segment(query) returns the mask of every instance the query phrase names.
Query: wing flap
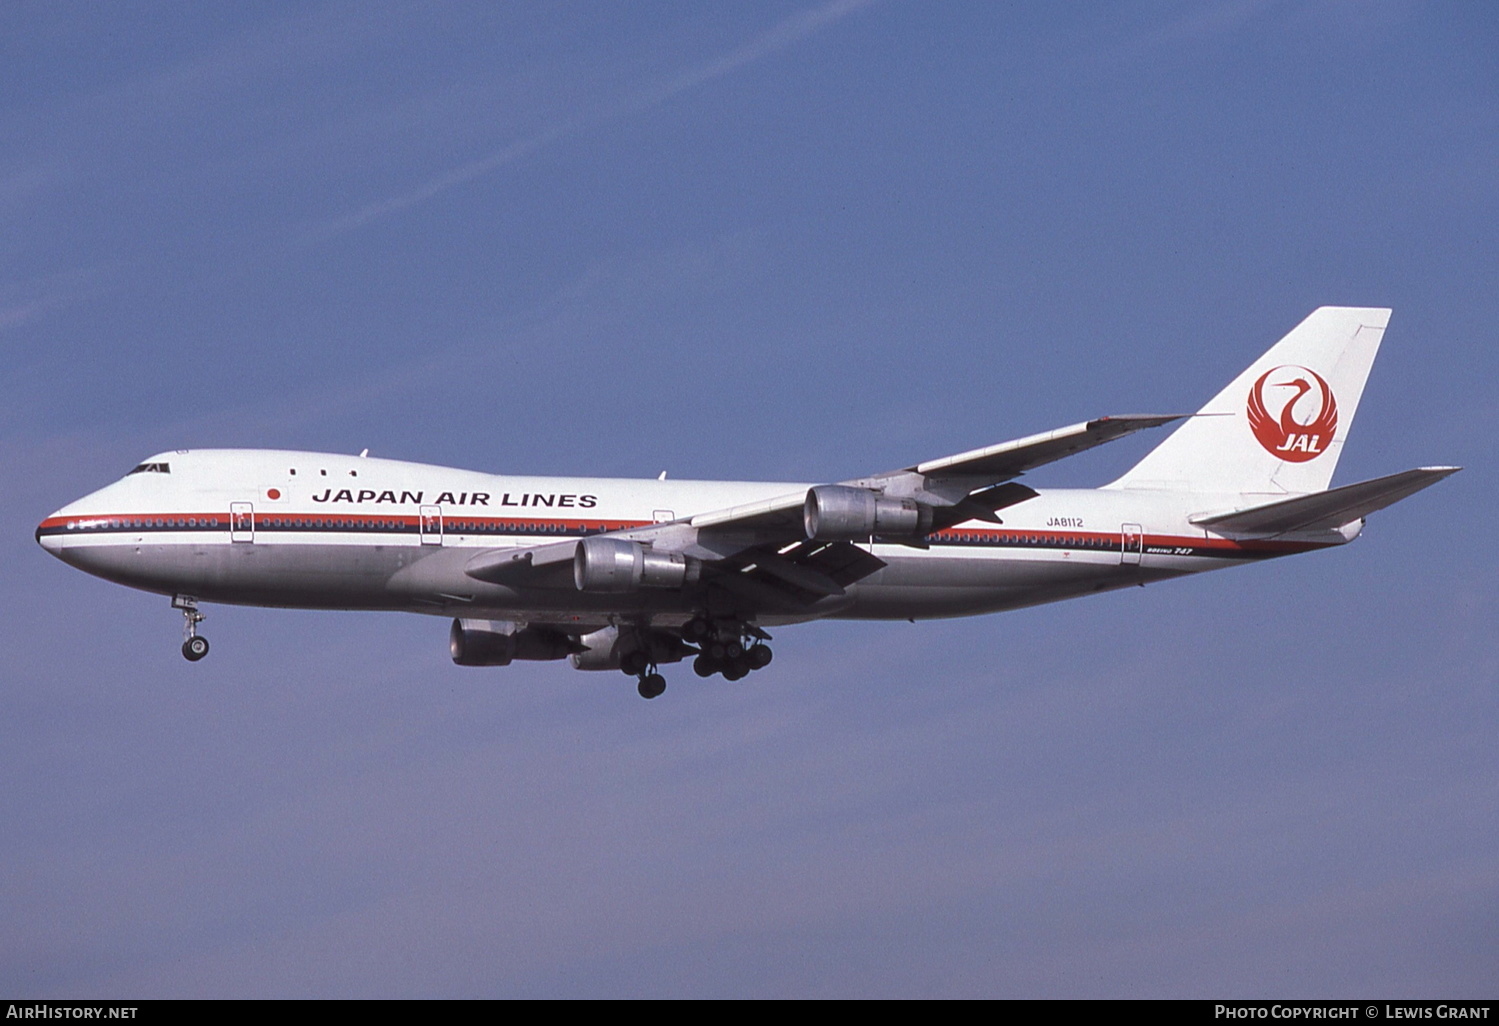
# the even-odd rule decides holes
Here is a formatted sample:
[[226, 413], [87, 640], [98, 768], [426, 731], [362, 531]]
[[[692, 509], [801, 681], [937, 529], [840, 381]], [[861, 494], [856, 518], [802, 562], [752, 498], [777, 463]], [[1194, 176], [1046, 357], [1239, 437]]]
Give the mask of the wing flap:
[[841, 542], [822, 545], [807, 557], [806, 564], [822, 572], [839, 585], [846, 587], [870, 576], [889, 564], [853, 543]]
[[1281, 534], [1290, 532], [1336, 529], [1395, 503], [1457, 472], [1459, 467], [1420, 468], [1324, 491], [1277, 501], [1233, 512], [1192, 516], [1189, 522], [1218, 531], [1260, 534]]
[[847, 587], [886, 567], [886, 563], [855, 544], [844, 542], [803, 541], [779, 551], [768, 546], [749, 549], [720, 564], [710, 581], [714, 584], [750, 600], [771, 603], [785, 611], [804, 609], [824, 600], [845, 598]]
[[798, 562], [772, 550], [756, 550], [752, 557], [754, 566], [773, 577], [819, 596], [841, 597], [846, 593], [844, 588], [830, 576], [810, 564]]

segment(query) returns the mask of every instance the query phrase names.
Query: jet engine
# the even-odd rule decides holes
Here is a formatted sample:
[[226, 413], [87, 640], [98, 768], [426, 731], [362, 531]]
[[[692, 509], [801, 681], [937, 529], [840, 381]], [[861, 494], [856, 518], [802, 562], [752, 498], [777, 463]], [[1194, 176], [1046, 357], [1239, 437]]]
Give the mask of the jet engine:
[[578, 590], [588, 592], [622, 593], [638, 591], [642, 588], [679, 588], [697, 582], [701, 569], [700, 562], [678, 553], [654, 551], [637, 542], [618, 538], [588, 537], [578, 543], [574, 559], [574, 580]]
[[889, 498], [865, 489], [838, 485], [824, 485], [810, 488], [804, 505], [804, 525], [808, 539], [854, 541], [876, 536], [895, 537], [918, 537], [928, 532], [932, 524], [932, 509], [909, 498]]
[[610, 626], [580, 637], [579, 641], [584, 650], [571, 655], [571, 662], [574, 668], [581, 670], [607, 670], [620, 668], [620, 654], [618, 644], [618, 628]]
[[581, 650], [571, 656], [572, 665], [578, 670], [613, 670], [622, 669], [629, 673], [643, 672], [649, 664], [677, 663], [687, 656], [696, 654], [698, 650], [683, 642], [681, 638], [669, 632], [639, 628], [609, 626], [579, 638]]
[[450, 649], [454, 663], [465, 666], [504, 666], [517, 659], [539, 661], [560, 660], [577, 651], [579, 645], [566, 635], [543, 627], [520, 627], [513, 622], [469, 619], [454, 619], [450, 633]]

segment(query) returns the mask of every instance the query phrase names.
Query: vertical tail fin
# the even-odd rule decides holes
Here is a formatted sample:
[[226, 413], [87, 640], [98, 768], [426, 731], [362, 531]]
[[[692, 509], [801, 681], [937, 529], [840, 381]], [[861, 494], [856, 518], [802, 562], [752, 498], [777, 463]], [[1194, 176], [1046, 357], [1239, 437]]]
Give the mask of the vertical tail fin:
[[1391, 312], [1381, 308], [1324, 307], [1317, 309], [1127, 473], [1107, 487], [1224, 493], [1304, 494], [1327, 489]]

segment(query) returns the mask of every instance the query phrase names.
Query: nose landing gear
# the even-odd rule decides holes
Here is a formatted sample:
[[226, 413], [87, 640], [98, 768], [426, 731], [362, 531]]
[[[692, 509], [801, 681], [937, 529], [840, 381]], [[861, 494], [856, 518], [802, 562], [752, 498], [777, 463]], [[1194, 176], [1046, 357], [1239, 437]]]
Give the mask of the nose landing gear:
[[190, 596], [178, 595], [173, 598], [172, 607], [182, 611], [184, 618], [184, 641], [182, 645], [183, 656], [189, 661], [195, 662], [205, 657], [210, 649], [208, 639], [197, 634], [197, 625], [206, 618], [197, 608], [196, 600]]

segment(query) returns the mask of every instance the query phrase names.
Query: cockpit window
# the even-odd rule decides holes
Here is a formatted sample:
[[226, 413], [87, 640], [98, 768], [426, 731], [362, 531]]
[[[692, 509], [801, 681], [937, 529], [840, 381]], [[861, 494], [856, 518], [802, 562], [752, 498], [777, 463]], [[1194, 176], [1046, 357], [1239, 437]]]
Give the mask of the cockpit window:
[[143, 463], [130, 470], [126, 476], [142, 473], [170, 473], [170, 465], [167, 463]]

